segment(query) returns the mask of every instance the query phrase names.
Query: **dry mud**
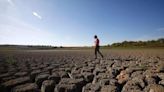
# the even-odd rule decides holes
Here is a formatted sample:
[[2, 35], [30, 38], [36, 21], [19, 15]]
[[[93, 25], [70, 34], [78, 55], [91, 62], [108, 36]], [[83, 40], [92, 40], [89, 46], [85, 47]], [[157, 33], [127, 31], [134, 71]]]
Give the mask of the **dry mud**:
[[94, 55], [92, 50], [65, 50], [59, 51], [61, 50], [55, 51], [42, 51], [36, 50], [34, 51], [24, 51], [4, 52], [4, 51], [0, 53], [0, 92], [164, 92], [164, 50], [103, 50], [102, 52], [105, 56], [103, 59], [99, 58], [95, 60]]

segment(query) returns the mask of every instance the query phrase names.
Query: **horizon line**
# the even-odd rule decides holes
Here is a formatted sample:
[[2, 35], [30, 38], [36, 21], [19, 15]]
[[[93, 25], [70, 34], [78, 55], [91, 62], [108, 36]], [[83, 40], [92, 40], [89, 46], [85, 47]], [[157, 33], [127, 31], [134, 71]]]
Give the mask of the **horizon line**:
[[[53, 45], [39, 44], [11, 44], [7, 43], [1, 44], [0, 42], [0, 46], [6, 45], [10, 46], [14, 45], [15, 46], [45, 46], [58, 47], [91, 47], [95, 45]], [[111, 45], [115, 43], [121, 43], [125, 41], [129, 41], [127, 42], [133, 41], [137, 42], [142, 41], [143, 42], [155, 40], [162, 39], [164, 39], [164, 37], [160, 38], [153, 39], [145, 40], [125, 40], [117, 42], [114, 42], [110, 44], [102, 44], [99, 46], [104, 46]]]

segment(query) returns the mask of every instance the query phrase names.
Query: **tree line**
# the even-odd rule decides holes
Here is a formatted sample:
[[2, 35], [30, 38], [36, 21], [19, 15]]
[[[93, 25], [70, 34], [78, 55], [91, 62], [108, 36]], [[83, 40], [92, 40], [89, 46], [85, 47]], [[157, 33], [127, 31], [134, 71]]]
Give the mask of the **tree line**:
[[164, 38], [162, 38], [155, 40], [141, 41], [126, 41], [110, 44], [112, 45], [107, 45], [107, 47], [164, 47]]

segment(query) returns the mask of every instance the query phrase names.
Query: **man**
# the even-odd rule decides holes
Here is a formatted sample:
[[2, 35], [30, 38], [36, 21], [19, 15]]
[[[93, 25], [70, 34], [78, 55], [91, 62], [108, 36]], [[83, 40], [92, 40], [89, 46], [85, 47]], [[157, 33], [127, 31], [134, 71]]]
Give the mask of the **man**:
[[94, 36], [95, 42], [95, 59], [97, 59], [97, 51], [101, 56], [103, 59], [103, 56], [101, 52], [99, 51], [100, 45], [99, 47], [99, 42], [100, 42], [97, 36], [97, 35]]

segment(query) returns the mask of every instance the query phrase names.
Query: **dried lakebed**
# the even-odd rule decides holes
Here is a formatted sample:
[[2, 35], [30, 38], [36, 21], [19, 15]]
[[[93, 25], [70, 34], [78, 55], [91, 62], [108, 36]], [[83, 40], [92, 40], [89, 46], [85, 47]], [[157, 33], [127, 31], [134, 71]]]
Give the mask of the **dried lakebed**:
[[62, 51], [22, 51], [0, 52], [0, 92], [164, 92], [164, 52], [160, 50], [106, 50], [102, 51], [105, 57], [104, 59], [98, 59], [94, 60], [93, 51], [89, 50], [82, 50]]

